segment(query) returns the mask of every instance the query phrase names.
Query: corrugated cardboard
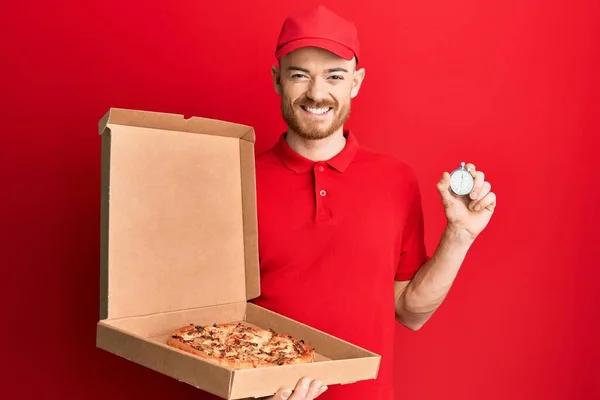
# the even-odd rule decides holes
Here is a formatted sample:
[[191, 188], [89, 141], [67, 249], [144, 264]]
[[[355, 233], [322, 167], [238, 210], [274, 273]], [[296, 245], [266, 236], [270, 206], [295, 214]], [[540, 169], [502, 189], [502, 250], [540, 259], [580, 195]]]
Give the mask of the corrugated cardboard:
[[[226, 399], [237, 399], [272, 395], [281, 387], [293, 387], [303, 375], [319, 379], [326, 385], [341, 384], [376, 378], [380, 360], [378, 355], [249, 302], [260, 295], [254, 157], [254, 129], [248, 126], [203, 118], [185, 118], [180, 115], [119, 109], [110, 109], [99, 124], [102, 143], [101, 308], [97, 331], [97, 347]], [[169, 333], [187, 324], [208, 324], [240, 321], [296, 336], [317, 349], [318, 357], [315, 363], [234, 371], [165, 345]]]

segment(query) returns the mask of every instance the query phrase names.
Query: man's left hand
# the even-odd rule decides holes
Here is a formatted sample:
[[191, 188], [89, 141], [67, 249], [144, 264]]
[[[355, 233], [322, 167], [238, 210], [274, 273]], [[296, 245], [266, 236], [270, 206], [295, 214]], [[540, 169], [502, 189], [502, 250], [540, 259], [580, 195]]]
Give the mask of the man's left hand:
[[463, 196], [456, 196], [450, 189], [450, 173], [444, 172], [441, 179], [437, 184], [437, 188], [440, 193], [445, 212], [446, 217], [451, 228], [467, 233], [474, 240], [488, 224], [494, 212], [496, 205], [496, 194], [491, 191], [491, 185], [489, 181], [485, 180], [485, 175], [483, 171], [477, 171], [475, 167], [471, 162], [464, 165], [474, 178], [474, 187], [470, 194]]

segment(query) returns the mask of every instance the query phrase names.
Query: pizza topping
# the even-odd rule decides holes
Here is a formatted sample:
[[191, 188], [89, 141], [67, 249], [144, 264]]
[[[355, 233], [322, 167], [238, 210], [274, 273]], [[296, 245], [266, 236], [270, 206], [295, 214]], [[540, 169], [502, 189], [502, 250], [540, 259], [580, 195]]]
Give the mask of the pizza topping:
[[182, 337], [183, 340], [186, 341], [190, 341], [194, 339], [194, 337], [190, 335], [190, 334], [186, 332]]
[[302, 354], [304, 354], [305, 350], [300, 344], [295, 342], [294, 345], [295, 350], [299, 353]]

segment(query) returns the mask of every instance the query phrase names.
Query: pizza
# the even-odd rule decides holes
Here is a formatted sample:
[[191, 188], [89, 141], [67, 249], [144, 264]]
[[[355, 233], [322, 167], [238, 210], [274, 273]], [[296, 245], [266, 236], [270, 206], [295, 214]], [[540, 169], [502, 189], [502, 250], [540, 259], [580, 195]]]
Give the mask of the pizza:
[[198, 356], [203, 359], [234, 369], [242, 369], [275, 366], [314, 362], [315, 349], [302, 341], [286, 334], [278, 333], [271, 329], [256, 328], [239, 322], [208, 325], [204, 326], [192, 324], [187, 325], [172, 332], [167, 341], [167, 345]]

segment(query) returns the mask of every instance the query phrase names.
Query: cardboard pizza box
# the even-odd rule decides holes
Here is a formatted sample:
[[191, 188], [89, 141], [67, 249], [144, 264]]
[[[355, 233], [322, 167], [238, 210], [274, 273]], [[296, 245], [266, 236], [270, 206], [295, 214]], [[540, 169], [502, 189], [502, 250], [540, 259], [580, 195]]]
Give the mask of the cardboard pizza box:
[[[249, 302], [260, 294], [254, 155], [255, 133], [253, 127], [205, 118], [185, 118], [181, 115], [111, 108], [98, 124], [102, 144], [101, 255], [101, 303], [100, 320], [97, 325], [97, 347], [138, 364], [226, 399], [239, 399], [272, 395], [282, 387], [293, 387], [302, 376], [309, 376], [322, 380], [325, 385], [345, 384], [377, 377], [381, 356]], [[314, 363], [240, 370], [232, 370], [166, 345], [169, 333], [187, 324], [211, 324], [239, 321], [289, 334], [316, 348], [317, 357]]]

